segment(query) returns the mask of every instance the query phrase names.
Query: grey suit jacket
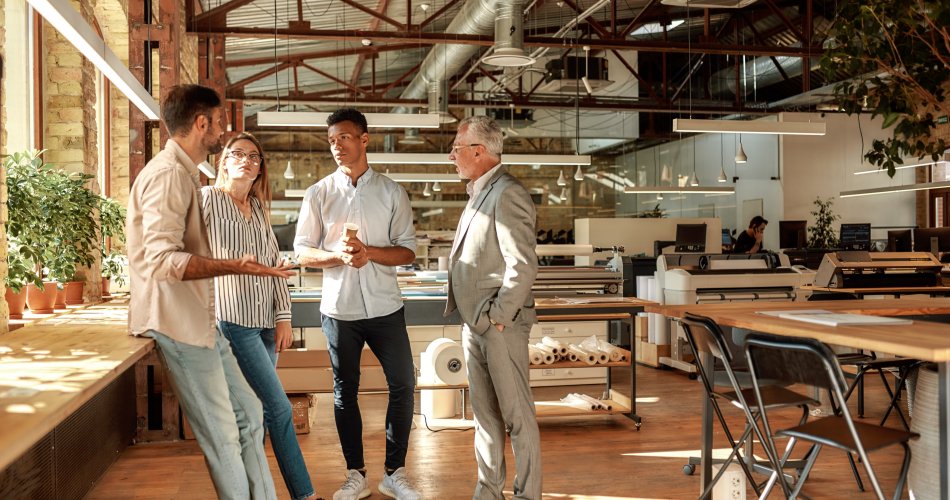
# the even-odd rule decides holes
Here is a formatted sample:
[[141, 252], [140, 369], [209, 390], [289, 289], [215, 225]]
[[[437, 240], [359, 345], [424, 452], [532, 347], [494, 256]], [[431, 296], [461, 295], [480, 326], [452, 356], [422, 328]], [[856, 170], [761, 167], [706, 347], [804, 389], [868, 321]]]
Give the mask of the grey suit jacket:
[[535, 228], [536, 214], [534, 205], [527, 190], [502, 166], [494, 174], [485, 187], [466, 207], [459, 224], [450, 256], [446, 316], [458, 309], [462, 319], [475, 333], [483, 333], [491, 326], [490, 319], [509, 328], [519, 317], [533, 323], [536, 319], [531, 289], [537, 273], [536, 240]]

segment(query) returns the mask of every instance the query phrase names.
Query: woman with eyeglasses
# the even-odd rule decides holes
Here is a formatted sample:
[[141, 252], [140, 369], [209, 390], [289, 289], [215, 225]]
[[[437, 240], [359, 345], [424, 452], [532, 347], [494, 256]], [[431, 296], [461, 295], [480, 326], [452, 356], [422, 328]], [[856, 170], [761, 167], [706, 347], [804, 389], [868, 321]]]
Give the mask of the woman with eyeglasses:
[[[277, 354], [291, 345], [292, 339], [289, 289], [286, 280], [245, 275], [215, 277], [215, 306], [218, 328], [231, 344], [232, 350], [245, 377], [263, 404], [265, 422], [282, 476], [293, 499], [314, 498], [314, 489], [297, 440], [292, 420], [292, 409], [276, 373]], [[241, 258], [249, 255], [266, 265], [277, 266], [280, 259], [277, 240], [269, 222], [269, 207], [271, 196], [262, 147], [257, 138], [248, 133], [241, 133], [228, 140], [219, 158], [215, 185], [202, 188], [203, 214], [208, 230], [210, 247], [214, 258]]]

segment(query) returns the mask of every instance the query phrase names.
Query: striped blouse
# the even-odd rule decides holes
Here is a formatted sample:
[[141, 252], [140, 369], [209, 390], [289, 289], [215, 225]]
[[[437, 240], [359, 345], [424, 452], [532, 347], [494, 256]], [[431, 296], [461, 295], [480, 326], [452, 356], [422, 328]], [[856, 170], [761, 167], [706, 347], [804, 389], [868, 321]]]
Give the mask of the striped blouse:
[[[247, 221], [228, 194], [211, 186], [202, 187], [202, 212], [207, 227], [212, 255], [218, 259], [238, 259], [247, 254], [255, 255], [259, 263], [276, 267], [280, 258], [277, 241], [261, 204], [256, 198], [250, 198], [252, 214], [251, 220]], [[273, 328], [277, 321], [291, 321], [291, 304], [287, 281], [281, 278], [246, 275], [228, 275], [214, 278], [215, 286], [215, 306], [217, 319], [253, 328]]]

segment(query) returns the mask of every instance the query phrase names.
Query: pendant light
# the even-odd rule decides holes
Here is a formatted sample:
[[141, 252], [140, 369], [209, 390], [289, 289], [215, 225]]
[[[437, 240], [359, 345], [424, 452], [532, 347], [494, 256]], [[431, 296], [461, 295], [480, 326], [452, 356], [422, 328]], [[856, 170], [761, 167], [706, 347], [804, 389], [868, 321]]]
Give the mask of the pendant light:
[[562, 169], [556, 182], [557, 185], [563, 187], [567, 185], [567, 182]]
[[748, 159], [747, 155], [744, 151], [741, 140], [741, 133], [739, 137], [738, 149], [735, 158], [735, 163], [740, 164], [747, 163]]
[[442, 191], [442, 187], [440, 182], [439, 181], [435, 181], [432, 186], [432, 191], [435, 192], [440, 192]]
[[695, 145], [696, 139], [694, 135], [692, 139], [693, 153], [693, 172], [691, 181], [689, 182], [689, 186], [696, 187], [700, 185], [697, 175], [696, 160], [696, 143]]
[[578, 181], [583, 181], [584, 179], [584, 174], [582, 169], [580, 165], [578, 165], [574, 175], [574, 179]]
[[292, 167], [291, 161], [289, 160], [288, 160], [286, 168], [283, 174], [283, 177], [288, 180], [293, 180], [295, 177], [295, 173]]
[[721, 150], [720, 155], [721, 170], [716, 182], [723, 183], [727, 182], [727, 178], [726, 174], [724, 170], [724, 163], [722, 160], [722, 155], [724, 151], [723, 141], [723, 137], [720, 133]]
[[560, 194], [560, 198], [562, 202], [566, 202], [568, 198], [568, 189], [565, 187], [563, 187], [561, 192]]
[[432, 192], [430, 188], [430, 184], [427, 182], [424, 187], [423, 194], [426, 198], [427, 197], [431, 196]]

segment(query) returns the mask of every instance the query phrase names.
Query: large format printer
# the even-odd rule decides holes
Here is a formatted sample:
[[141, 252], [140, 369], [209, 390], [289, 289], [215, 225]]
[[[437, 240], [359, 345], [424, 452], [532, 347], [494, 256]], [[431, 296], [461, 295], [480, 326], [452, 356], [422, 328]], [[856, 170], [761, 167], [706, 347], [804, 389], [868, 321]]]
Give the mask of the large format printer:
[[[802, 286], [812, 284], [815, 272], [798, 266], [790, 267], [786, 255], [769, 253], [747, 254], [673, 254], [659, 255], [657, 262], [656, 284], [658, 291], [657, 297], [664, 304], [691, 304], [744, 301], [792, 301], [806, 299], [799, 290]], [[657, 326], [656, 337], [658, 343], [671, 343], [671, 356], [660, 358], [658, 362], [692, 373], [696, 371], [695, 366], [686, 360], [685, 354], [688, 350], [684, 334], [678, 324], [672, 329], [670, 321], [660, 321]]]

